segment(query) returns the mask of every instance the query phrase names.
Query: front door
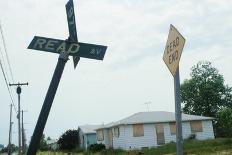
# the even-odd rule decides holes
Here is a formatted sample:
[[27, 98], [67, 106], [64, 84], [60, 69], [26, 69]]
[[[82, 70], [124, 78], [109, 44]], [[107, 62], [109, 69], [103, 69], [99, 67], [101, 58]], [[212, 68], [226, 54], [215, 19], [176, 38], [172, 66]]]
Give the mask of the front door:
[[161, 145], [165, 144], [164, 129], [163, 124], [156, 124], [155, 126], [157, 138], [157, 145]]

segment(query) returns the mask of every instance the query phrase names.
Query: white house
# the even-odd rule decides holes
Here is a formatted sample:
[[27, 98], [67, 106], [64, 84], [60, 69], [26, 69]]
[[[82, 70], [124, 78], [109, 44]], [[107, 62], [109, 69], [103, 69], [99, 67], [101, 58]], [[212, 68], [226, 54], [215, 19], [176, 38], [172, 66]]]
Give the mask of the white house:
[[97, 143], [96, 136], [96, 129], [100, 127], [100, 125], [82, 125], [84, 126], [79, 126], [78, 130], [79, 132], [79, 147], [85, 149], [87, 149], [88, 146], [92, 144], [96, 144]]
[[57, 140], [55, 139], [49, 139], [51, 140], [47, 140], [46, 142], [49, 148], [49, 149], [53, 150], [57, 150], [58, 148]]
[[[135, 149], [154, 147], [168, 143], [176, 141], [176, 134], [175, 113], [171, 112], [157, 111], [152, 112], [140, 112], [119, 121], [101, 126], [97, 130], [97, 143], [101, 143], [106, 145], [106, 148], [112, 148], [116, 149], [118, 148], [126, 150]], [[209, 117], [198, 116], [192, 115], [182, 114], [182, 122], [183, 138], [185, 139], [194, 134], [197, 137], [195, 138], [201, 140], [210, 139], [214, 139], [214, 135], [212, 123], [213, 118]]]

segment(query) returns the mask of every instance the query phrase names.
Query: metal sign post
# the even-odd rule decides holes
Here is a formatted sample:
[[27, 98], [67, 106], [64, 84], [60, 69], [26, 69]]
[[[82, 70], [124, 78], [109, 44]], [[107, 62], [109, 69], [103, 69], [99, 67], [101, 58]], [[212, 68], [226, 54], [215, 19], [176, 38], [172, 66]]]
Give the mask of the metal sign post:
[[174, 85], [175, 103], [175, 107], [176, 127], [176, 143], [177, 155], [183, 155], [183, 146], [182, 127], [182, 123], [181, 108], [180, 89], [179, 67], [179, 63], [180, 59], [183, 49], [185, 43], [185, 39], [184, 38], [173, 25], [170, 25], [170, 28], [167, 42], [166, 44], [164, 53], [163, 58], [164, 61], [174, 78]]
[[35, 155], [37, 151], [40, 140], [42, 136], [51, 107], [63, 72], [65, 65], [68, 60], [69, 55], [73, 56], [74, 68], [75, 68], [79, 61], [80, 57], [83, 57], [92, 59], [103, 60], [107, 48], [106, 46], [90, 44], [78, 42], [77, 35], [74, 10], [73, 0], [69, 0], [66, 5], [66, 11], [68, 23], [69, 32], [69, 36], [67, 40], [62, 40], [35, 36], [28, 47], [28, 49], [32, 49], [60, 54], [53, 76], [46, 95], [36, 126], [34, 130], [30, 144], [26, 155]]

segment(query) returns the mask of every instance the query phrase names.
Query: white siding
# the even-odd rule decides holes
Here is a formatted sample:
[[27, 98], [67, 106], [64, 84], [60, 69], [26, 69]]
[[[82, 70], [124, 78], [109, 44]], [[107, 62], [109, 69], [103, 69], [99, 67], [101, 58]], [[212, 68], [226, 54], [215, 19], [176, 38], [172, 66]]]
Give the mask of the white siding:
[[[120, 134], [118, 138], [113, 135], [113, 148], [120, 148], [126, 150], [135, 149], [139, 149], [143, 147], [153, 147], [157, 146], [156, 133], [155, 128], [155, 124], [144, 124], [144, 136], [138, 137], [133, 137], [133, 125], [123, 125], [119, 126]], [[214, 139], [214, 134], [213, 130], [212, 121], [210, 120], [206, 120], [208, 121], [202, 121], [202, 126], [203, 132], [198, 132], [194, 134], [196, 134], [196, 138], [200, 140], [209, 139]], [[169, 123], [163, 123], [164, 129], [164, 130], [165, 143], [175, 142], [176, 140], [176, 135], [171, 135]], [[182, 125], [183, 134], [183, 138], [186, 139], [192, 134], [191, 131], [190, 122], [183, 122]], [[105, 143], [107, 147], [107, 145], [108, 141], [109, 140], [104, 137]], [[108, 138], [108, 133], [107, 136]]]
[[[199, 132], [195, 133], [196, 135], [196, 139], [200, 140], [213, 139], [214, 139], [214, 134], [213, 130], [212, 121], [210, 120], [206, 120], [208, 121], [202, 121], [202, 126], [203, 132]], [[176, 142], [176, 135], [171, 135], [169, 123], [164, 123], [165, 125], [164, 124], [165, 139], [165, 143]], [[189, 138], [189, 137], [192, 133], [191, 134], [191, 129], [190, 122], [183, 122], [182, 125], [183, 139], [185, 139]]]
[[126, 141], [125, 136], [126, 138], [125, 131], [125, 126], [121, 125], [120, 127], [119, 125], [119, 137], [115, 137], [114, 133], [114, 129], [113, 132], [113, 148], [121, 149], [125, 149], [126, 147]]
[[204, 134], [202, 135], [203, 134], [199, 135], [198, 133], [197, 138], [201, 140], [202, 138], [207, 139], [214, 139], [215, 138], [213, 128], [212, 121], [203, 121], [203, 128]]
[[[164, 131], [165, 143], [175, 142], [176, 140], [176, 135], [171, 135], [171, 131], [170, 128], [169, 123], [163, 123], [164, 127]], [[183, 122], [182, 126], [184, 124]]]
[[116, 148], [120, 148], [125, 150], [136, 149], [144, 147], [151, 147], [156, 146], [156, 136], [155, 131], [154, 124], [144, 124], [144, 136], [138, 137], [134, 137], [133, 134], [133, 125], [128, 125], [120, 126], [120, 134], [119, 138], [115, 137], [113, 137], [113, 147]]
[[109, 148], [109, 141], [108, 130], [110, 129], [103, 129], [103, 131], [104, 139], [101, 141], [97, 140], [97, 144], [103, 144], [107, 147], [105, 148]]
[[84, 135], [83, 131], [79, 128], [79, 146], [80, 148], [84, 148], [85, 147], [84, 144]]
[[109, 132], [108, 134], [109, 130], [110, 129], [104, 129], [103, 131], [104, 137], [105, 145], [108, 150], [109, 147]]

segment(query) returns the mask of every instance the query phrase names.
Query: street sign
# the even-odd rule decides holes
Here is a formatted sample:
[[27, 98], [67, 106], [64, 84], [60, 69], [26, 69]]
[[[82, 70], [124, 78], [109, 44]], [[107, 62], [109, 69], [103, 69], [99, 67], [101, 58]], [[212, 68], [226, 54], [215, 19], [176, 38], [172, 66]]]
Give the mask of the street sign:
[[[69, 40], [78, 42], [76, 27], [75, 16], [74, 9], [73, 0], [69, 0], [65, 6], [66, 8], [66, 12], [68, 24], [69, 32]], [[74, 69], [75, 69], [80, 59], [80, 57], [78, 56], [73, 56]]]
[[179, 63], [182, 51], [185, 43], [185, 39], [184, 38], [173, 25], [170, 25], [170, 28], [167, 42], [165, 48], [163, 58], [164, 61], [174, 78], [174, 85], [175, 105], [175, 109], [176, 129], [176, 145], [177, 155], [183, 155], [183, 145], [182, 126], [182, 122], [181, 107], [180, 88], [179, 68]]
[[78, 42], [70, 42], [66, 40], [55, 39], [51, 38], [47, 38], [43, 37], [35, 36], [31, 42], [28, 47], [28, 49], [32, 49], [37, 50], [49, 52], [60, 54], [60, 52], [67, 51], [71, 56], [75, 56], [93, 59], [102, 60], [103, 60], [107, 48], [106, 46], [91, 44], [84, 43]]
[[65, 6], [66, 8], [67, 19], [68, 23], [69, 33], [69, 39], [72, 41], [76, 41], [76, 42], [78, 41], [77, 36], [76, 25], [75, 18], [74, 9], [73, 0], [69, 0]]
[[37, 122], [28, 148], [27, 155], [36, 155], [37, 150], [46, 124], [55, 95], [66, 63], [69, 60], [68, 57], [73, 55], [74, 67], [75, 69], [81, 57], [89, 58], [92, 59], [103, 60], [107, 47], [108, 46], [97, 45], [78, 42], [77, 35], [75, 19], [73, 0], [69, 0], [66, 5], [66, 10], [69, 32], [69, 36], [67, 40], [63, 40], [43, 37], [35, 36], [29, 45], [27, 49], [31, 49], [43, 51], [55, 53], [58, 53], [59, 55], [58, 61], [51, 81], [48, 90]]
[[179, 65], [179, 63], [183, 48], [185, 43], [185, 39], [178, 31], [173, 25], [170, 25], [170, 28], [167, 42], [165, 48], [163, 56], [163, 59], [168, 68], [173, 76], [175, 76], [177, 68]]

